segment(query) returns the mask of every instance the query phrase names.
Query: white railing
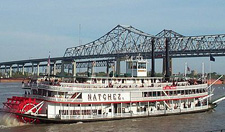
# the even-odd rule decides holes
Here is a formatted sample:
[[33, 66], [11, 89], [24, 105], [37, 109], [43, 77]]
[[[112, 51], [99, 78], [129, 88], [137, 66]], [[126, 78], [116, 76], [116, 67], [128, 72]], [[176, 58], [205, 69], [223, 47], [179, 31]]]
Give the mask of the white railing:
[[39, 99], [50, 101], [59, 102], [82, 102], [82, 99], [75, 99], [75, 100], [72, 98], [64, 98], [54, 97], [50, 97], [38, 95], [24, 95], [25, 97], [29, 97]]
[[106, 114], [90, 115], [57, 115], [57, 118], [59, 118], [63, 120], [64, 119], [78, 120], [85, 119], [95, 119], [112, 118], [120, 118], [131, 117], [148, 116], [160, 115], [167, 114], [184, 113], [197, 111], [202, 110], [207, 110], [209, 108], [206, 104], [205, 106], [200, 106], [192, 108], [175, 109], [171, 110], [161, 110], [151, 111], [147, 112], [149, 111], [138, 112], [134, 114], [132, 113], [114, 113], [113, 115], [111, 114]]
[[[114, 84], [113, 87], [107, 87], [107, 85], [105, 84], [92, 84], [80, 83], [76, 83], [72, 85], [65, 85], [63, 84], [59, 86], [49, 85], [39, 84], [39, 88], [43, 88], [51, 90], [59, 91], [63, 90], [64, 92], [65, 90], [70, 91], [82, 90], [93, 89], [93, 90], [98, 89], [103, 89], [110, 90], [108, 89], [114, 90], [112, 89], [119, 90], [117, 89], [126, 90], [150, 90], [159, 90], [164, 88], [162, 87], [145, 87], [147, 86], [142, 87], [136, 84]], [[197, 85], [192, 85], [180, 86], [176, 86], [176, 89], [173, 90], [182, 90], [193, 89], [206, 88], [207, 86], [207, 84], [201, 84]], [[126, 86], [128, 87], [125, 87]]]
[[132, 97], [131, 96], [132, 100], [138, 101], [149, 100], [160, 100], [173, 99], [177, 99], [188, 98], [192, 98], [201, 96], [205, 96], [208, 95], [208, 92], [203, 92], [205, 93], [191, 94], [186, 95], [188, 94], [184, 95], [186, 94], [182, 95], [172, 95], [164, 96], [150, 97]]

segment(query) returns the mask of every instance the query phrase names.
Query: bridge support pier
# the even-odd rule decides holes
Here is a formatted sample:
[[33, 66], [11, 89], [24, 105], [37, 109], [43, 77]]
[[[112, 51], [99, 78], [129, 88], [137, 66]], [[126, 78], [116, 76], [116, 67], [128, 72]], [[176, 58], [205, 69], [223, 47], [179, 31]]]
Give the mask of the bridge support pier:
[[26, 64], [23, 64], [22, 67], [22, 75], [24, 75], [24, 65]]
[[61, 64], [61, 76], [64, 77], [64, 61], [62, 61]]
[[5, 64], [5, 76], [7, 72], [7, 66]]
[[12, 65], [10, 65], [9, 72], [9, 77], [12, 77]]
[[155, 51], [154, 40], [153, 38], [151, 42], [152, 46], [151, 49], [152, 47], [152, 52], [151, 57], [152, 55], [151, 62], [152, 62], [151, 65], [151, 77], [154, 77], [155, 75]]
[[170, 69], [169, 74], [170, 72], [170, 76], [173, 75], [172, 66], [172, 58], [170, 58], [169, 61]]
[[75, 77], [76, 77], [76, 61], [72, 62], [72, 76]]
[[117, 58], [116, 61], [116, 75], [119, 76], [120, 74], [120, 63], [121, 59], [119, 58]]
[[108, 78], [109, 76], [109, 62], [107, 61], [106, 71], [107, 75]]
[[19, 71], [19, 64], [17, 64], [17, 74]]
[[90, 67], [89, 69], [89, 64], [88, 62], [87, 69], [87, 76], [89, 77], [90, 76], [89, 71]]
[[[172, 71], [172, 58], [169, 58], [169, 75], [171, 76], [173, 72]], [[166, 60], [164, 56], [163, 61], [163, 70], [162, 74], [165, 75], [166, 75]]]
[[32, 63], [32, 67], [31, 71], [32, 73], [30, 74], [34, 75], [34, 63]]
[[91, 75], [93, 78], [94, 74], [94, 65], [92, 63], [91, 70]]
[[56, 60], [53, 64], [53, 74], [55, 77], [56, 73]]
[[169, 49], [169, 42], [168, 38], [165, 38], [166, 53], [165, 62], [165, 68], [166, 66], [165, 73], [166, 71], [165, 76], [165, 80], [168, 81], [169, 81], [170, 77], [170, 65], [169, 60], [170, 62]]
[[40, 63], [37, 63], [37, 76], [39, 76], [40, 68]]

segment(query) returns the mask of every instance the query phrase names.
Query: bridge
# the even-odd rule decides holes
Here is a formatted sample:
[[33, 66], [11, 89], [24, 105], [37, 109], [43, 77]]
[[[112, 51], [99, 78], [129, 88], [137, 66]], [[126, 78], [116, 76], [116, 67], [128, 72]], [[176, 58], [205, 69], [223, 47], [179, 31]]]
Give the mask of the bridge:
[[[178, 33], [172, 30], [164, 30], [155, 35], [152, 35], [144, 32], [131, 26], [123, 25], [118, 25], [107, 33], [101, 37], [87, 44], [74, 47], [67, 48], [65, 52], [63, 57], [59, 57], [51, 58], [51, 74], [56, 75], [58, 71], [56, 70], [59, 69], [62, 76], [67, 68], [69, 73], [72, 71], [71, 75], [76, 76], [76, 68], [82, 68], [93, 69], [93, 60], [95, 63], [94, 67], [107, 67], [106, 69], [107, 75], [111, 66], [113, 65], [120, 67], [120, 63], [123, 59], [131, 56], [142, 55], [144, 58], [151, 59], [151, 73], [154, 77], [155, 67], [155, 59], [162, 58], [165, 60], [163, 65], [167, 76], [171, 75], [170, 67], [173, 66], [169, 63], [172, 58], [195, 57], [205, 57], [211, 54], [214, 56], [225, 56], [225, 34], [208, 35], [194, 36], [185, 36]], [[5, 62], [0, 62], [0, 69], [2, 73], [8, 73], [10, 77], [14, 73], [11, 71], [21, 71], [23, 75], [25, 68], [31, 69], [31, 73], [39, 76], [39, 68], [41, 67], [46, 69], [48, 60], [48, 58], [44, 58], [40, 59], [34, 59], [24, 60]], [[117, 69], [116, 73], [119, 74], [120, 72], [120, 68], [116, 68]], [[36, 73], [33, 72], [36, 67]], [[116, 64], [113, 62], [116, 61]]]

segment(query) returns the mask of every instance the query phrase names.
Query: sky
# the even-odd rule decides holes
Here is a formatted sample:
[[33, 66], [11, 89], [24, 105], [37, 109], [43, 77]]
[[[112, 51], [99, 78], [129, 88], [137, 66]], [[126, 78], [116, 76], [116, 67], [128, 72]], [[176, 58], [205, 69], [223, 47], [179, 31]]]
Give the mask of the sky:
[[[186, 36], [204, 35], [213, 34], [225, 34], [225, 0], [186, 0], [184, 1], [178, 0], [108, 0], [38, 0], [0, 0], [0, 62], [37, 58], [47, 58], [50, 52], [52, 57], [62, 57], [67, 47], [79, 46], [79, 35], [81, 40], [81, 44], [85, 44], [89, 42], [97, 39], [108, 32], [118, 24], [129, 25], [148, 33], [154, 35], [164, 29], [170, 29]], [[209, 58], [183, 58], [181, 59], [173, 59], [173, 70], [175, 73], [184, 71], [184, 63], [187, 62], [191, 70], [196, 70], [201, 73], [201, 63], [204, 62], [206, 71], [209, 71]], [[219, 73], [225, 73], [225, 57], [216, 57], [216, 62], [212, 63], [212, 70]], [[159, 73], [162, 69], [161, 60], [156, 60], [156, 69]], [[81, 25], [80, 36], [79, 33], [79, 25]]]

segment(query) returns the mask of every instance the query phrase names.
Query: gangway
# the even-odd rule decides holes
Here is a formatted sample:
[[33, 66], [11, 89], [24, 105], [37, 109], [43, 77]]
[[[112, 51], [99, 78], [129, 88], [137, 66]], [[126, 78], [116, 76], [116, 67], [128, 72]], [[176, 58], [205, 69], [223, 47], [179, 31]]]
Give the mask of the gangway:
[[225, 100], [225, 95], [223, 96], [218, 98], [213, 101], [212, 100], [212, 104], [217, 104], [217, 103], [222, 101]]

